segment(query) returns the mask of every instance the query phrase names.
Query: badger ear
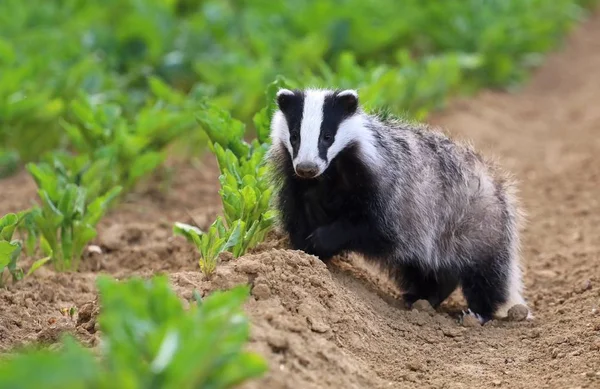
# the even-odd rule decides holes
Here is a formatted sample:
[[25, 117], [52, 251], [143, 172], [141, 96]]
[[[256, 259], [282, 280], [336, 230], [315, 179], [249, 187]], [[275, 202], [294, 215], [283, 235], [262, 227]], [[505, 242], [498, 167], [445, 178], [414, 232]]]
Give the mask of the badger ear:
[[277, 104], [279, 108], [282, 112], [285, 112], [289, 107], [293, 101], [295, 95], [293, 91], [286, 89], [280, 89], [277, 93], [276, 98], [277, 96]]
[[336, 98], [337, 102], [341, 105], [344, 111], [348, 115], [352, 115], [357, 111], [358, 107], [359, 100], [358, 99], [358, 95], [357, 91], [353, 90], [344, 90], [336, 94]]

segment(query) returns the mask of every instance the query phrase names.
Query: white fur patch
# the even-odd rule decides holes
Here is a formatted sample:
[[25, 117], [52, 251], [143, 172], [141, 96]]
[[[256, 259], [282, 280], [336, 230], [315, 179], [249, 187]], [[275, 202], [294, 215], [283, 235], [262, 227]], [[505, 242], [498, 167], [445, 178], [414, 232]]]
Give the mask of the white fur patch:
[[277, 110], [272, 118], [271, 127], [271, 139], [273, 144], [280, 142], [285, 146], [288, 151], [290, 155], [293, 155], [293, 149], [290, 140], [290, 135], [288, 125], [284, 115], [281, 111]]
[[499, 307], [495, 313], [495, 316], [499, 318], [503, 318], [507, 317], [509, 309], [518, 304], [524, 305], [529, 310], [527, 318], [532, 320], [533, 316], [522, 295], [523, 286], [522, 281], [521, 270], [515, 256], [511, 260], [510, 266], [508, 270], [507, 291], [508, 297], [506, 302]]
[[[323, 107], [326, 96], [333, 92], [329, 90], [309, 89], [305, 91], [302, 121], [300, 131], [300, 146], [296, 157], [293, 162], [295, 168], [300, 162], [308, 162], [316, 164], [319, 168], [319, 174], [327, 169], [327, 163], [319, 157], [318, 145], [323, 117]], [[360, 112], [342, 122], [336, 134], [334, 142], [328, 150], [327, 155], [328, 162], [332, 160], [352, 142], [357, 142], [361, 156], [366, 164], [381, 166], [381, 156], [376, 147], [373, 132], [367, 128], [367, 116]], [[286, 119], [282, 112], [278, 110], [274, 114], [271, 125], [271, 138], [273, 143], [280, 142], [284, 145], [290, 155], [293, 155], [293, 149], [290, 140], [290, 133]], [[351, 95], [358, 97], [356, 90], [343, 90], [337, 96]], [[285, 89], [280, 89], [278, 95], [293, 95], [292, 91]]]
[[358, 94], [356, 90], [345, 90], [340, 92], [336, 95], [339, 97], [350, 95], [353, 96], [358, 99]]
[[327, 155], [329, 162], [352, 142], [358, 142], [360, 152], [366, 163], [371, 164], [380, 165], [380, 154], [377, 150], [375, 144], [373, 134], [366, 126], [366, 117], [361, 114], [356, 114], [341, 123], [335, 137], [334, 142], [328, 150]]
[[325, 98], [330, 91], [324, 90], [309, 89], [305, 93], [303, 112], [303, 117], [300, 130], [300, 145], [297, 156], [294, 160], [294, 167], [300, 163], [305, 162], [315, 163], [319, 168], [319, 173], [322, 173], [327, 167], [325, 162], [319, 157], [318, 146], [322, 120], [323, 122], [323, 107]]
[[287, 89], [280, 89], [277, 93], [277, 97], [280, 97], [282, 95], [286, 95], [293, 96], [294, 94], [293, 92]]

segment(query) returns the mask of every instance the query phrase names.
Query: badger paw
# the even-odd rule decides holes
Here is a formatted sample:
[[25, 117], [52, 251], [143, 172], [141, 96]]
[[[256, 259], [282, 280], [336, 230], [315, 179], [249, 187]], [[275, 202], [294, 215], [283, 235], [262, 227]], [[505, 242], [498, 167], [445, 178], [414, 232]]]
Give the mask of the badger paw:
[[480, 323], [478, 324], [483, 325], [491, 319], [487, 319], [480, 315], [472, 311], [470, 310], [472, 309], [467, 309], [467, 311], [462, 311], [462, 312], [459, 318], [459, 323], [462, 325], [466, 324], [465, 321], [470, 319], [465, 318], [470, 317], [475, 319]]
[[339, 249], [335, 244], [336, 239], [331, 233], [330, 229], [326, 226], [323, 226], [316, 229], [313, 233], [308, 236], [307, 240], [309, 244], [310, 248], [310, 253], [319, 257], [320, 259], [325, 261], [330, 259], [339, 253]]

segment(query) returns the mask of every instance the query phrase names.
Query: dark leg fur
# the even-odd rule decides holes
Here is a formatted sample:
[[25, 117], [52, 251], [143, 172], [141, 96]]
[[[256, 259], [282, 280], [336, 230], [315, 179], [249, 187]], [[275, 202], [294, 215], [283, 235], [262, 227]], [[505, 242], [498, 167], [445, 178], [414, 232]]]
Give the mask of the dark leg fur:
[[459, 279], [453, 271], [442, 270], [435, 272], [425, 273], [422, 269], [414, 265], [404, 265], [399, 268], [395, 277], [404, 293], [403, 297], [408, 307], [412, 306], [415, 301], [422, 299], [427, 300], [435, 309], [458, 287]]
[[342, 220], [323, 226], [319, 227], [308, 237], [311, 250], [318, 256], [323, 259], [327, 259], [346, 251], [356, 251], [376, 255], [389, 246], [385, 239], [376, 233], [376, 229], [370, 227], [368, 223], [354, 223]]
[[474, 313], [480, 316], [483, 322], [491, 320], [497, 308], [506, 301], [507, 297], [506, 292], [508, 279], [508, 255], [489, 255], [483, 258], [479, 258], [476, 263], [467, 268], [462, 272], [461, 279], [463, 293], [467, 301], [469, 309]]
[[284, 161], [279, 161], [280, 173], [283, 179], [281, 191], [278, 195], [280, 215], [294, 249], [301, 250], [326, 260], [345, 251], [354, 251], [373, 257], [382, 257], [390, 252], [395, 244], [396, 236], [389, 236], [390, 231], [379, 217], [379, 203], [374, 193], [376, 186], [375, 178], [358, 157], [356, 147], [349, 147], [339, 154], [322, 176], [315, 180], [302, 180], [295, 176], [291, 158], [287, 152], [283, 151]]
[[341, 253], [351, 238], [352, 238], [348, 232], [344, 230], [342, 225], [339, 223], [334, 223], [329, 225], [318, 227], [313, 233], [308, 236], [309, 246], [309, 253], [316, 255], [323, 260], [327, 260], [336, 255]]

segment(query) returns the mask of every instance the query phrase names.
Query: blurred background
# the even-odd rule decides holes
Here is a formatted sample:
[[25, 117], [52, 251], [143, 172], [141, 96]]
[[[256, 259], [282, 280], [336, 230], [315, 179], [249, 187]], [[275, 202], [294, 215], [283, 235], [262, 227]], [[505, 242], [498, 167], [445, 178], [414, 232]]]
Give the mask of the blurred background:
[[[69, 144], [60, 121], [74, 119], [73, 100], [85, 101], [97, 108], [109, 103], [118, 107], [119, 114], [131, 121], [142, 108], [156, 103], [162, 96], [149, 85], [149, 77], [155, 77], [183, 96], [167, 108], [172, 111], [195, 111], [202, 100], [209, 100], [252, 128], [252, 116], [265, 105], [264, 90], [279, 75], [298, 86], [317, 85], [360, 89], [362, 101], [369, 105], [384, 108], [422, 120], [430, 110], [441, 106], [451, 94], [471, 92], [483, 86], [509, 88], [518, 85], [532, 67], [540, 63], [544, 53], [556, 45], [568, 28], [579, 19], [594, 0], [450, 0], [444, 1], [398, 0], [305, 0], [283, 1], [257, 0], [3, 0], [0, 5], [0, 174], [7, 175], [21, 162], [38, 160], [48, 150]], [[190, 133], [198, 134], [197, 128], [189, 124]], [[157, 114], [153, 120], [167, 120]]]

